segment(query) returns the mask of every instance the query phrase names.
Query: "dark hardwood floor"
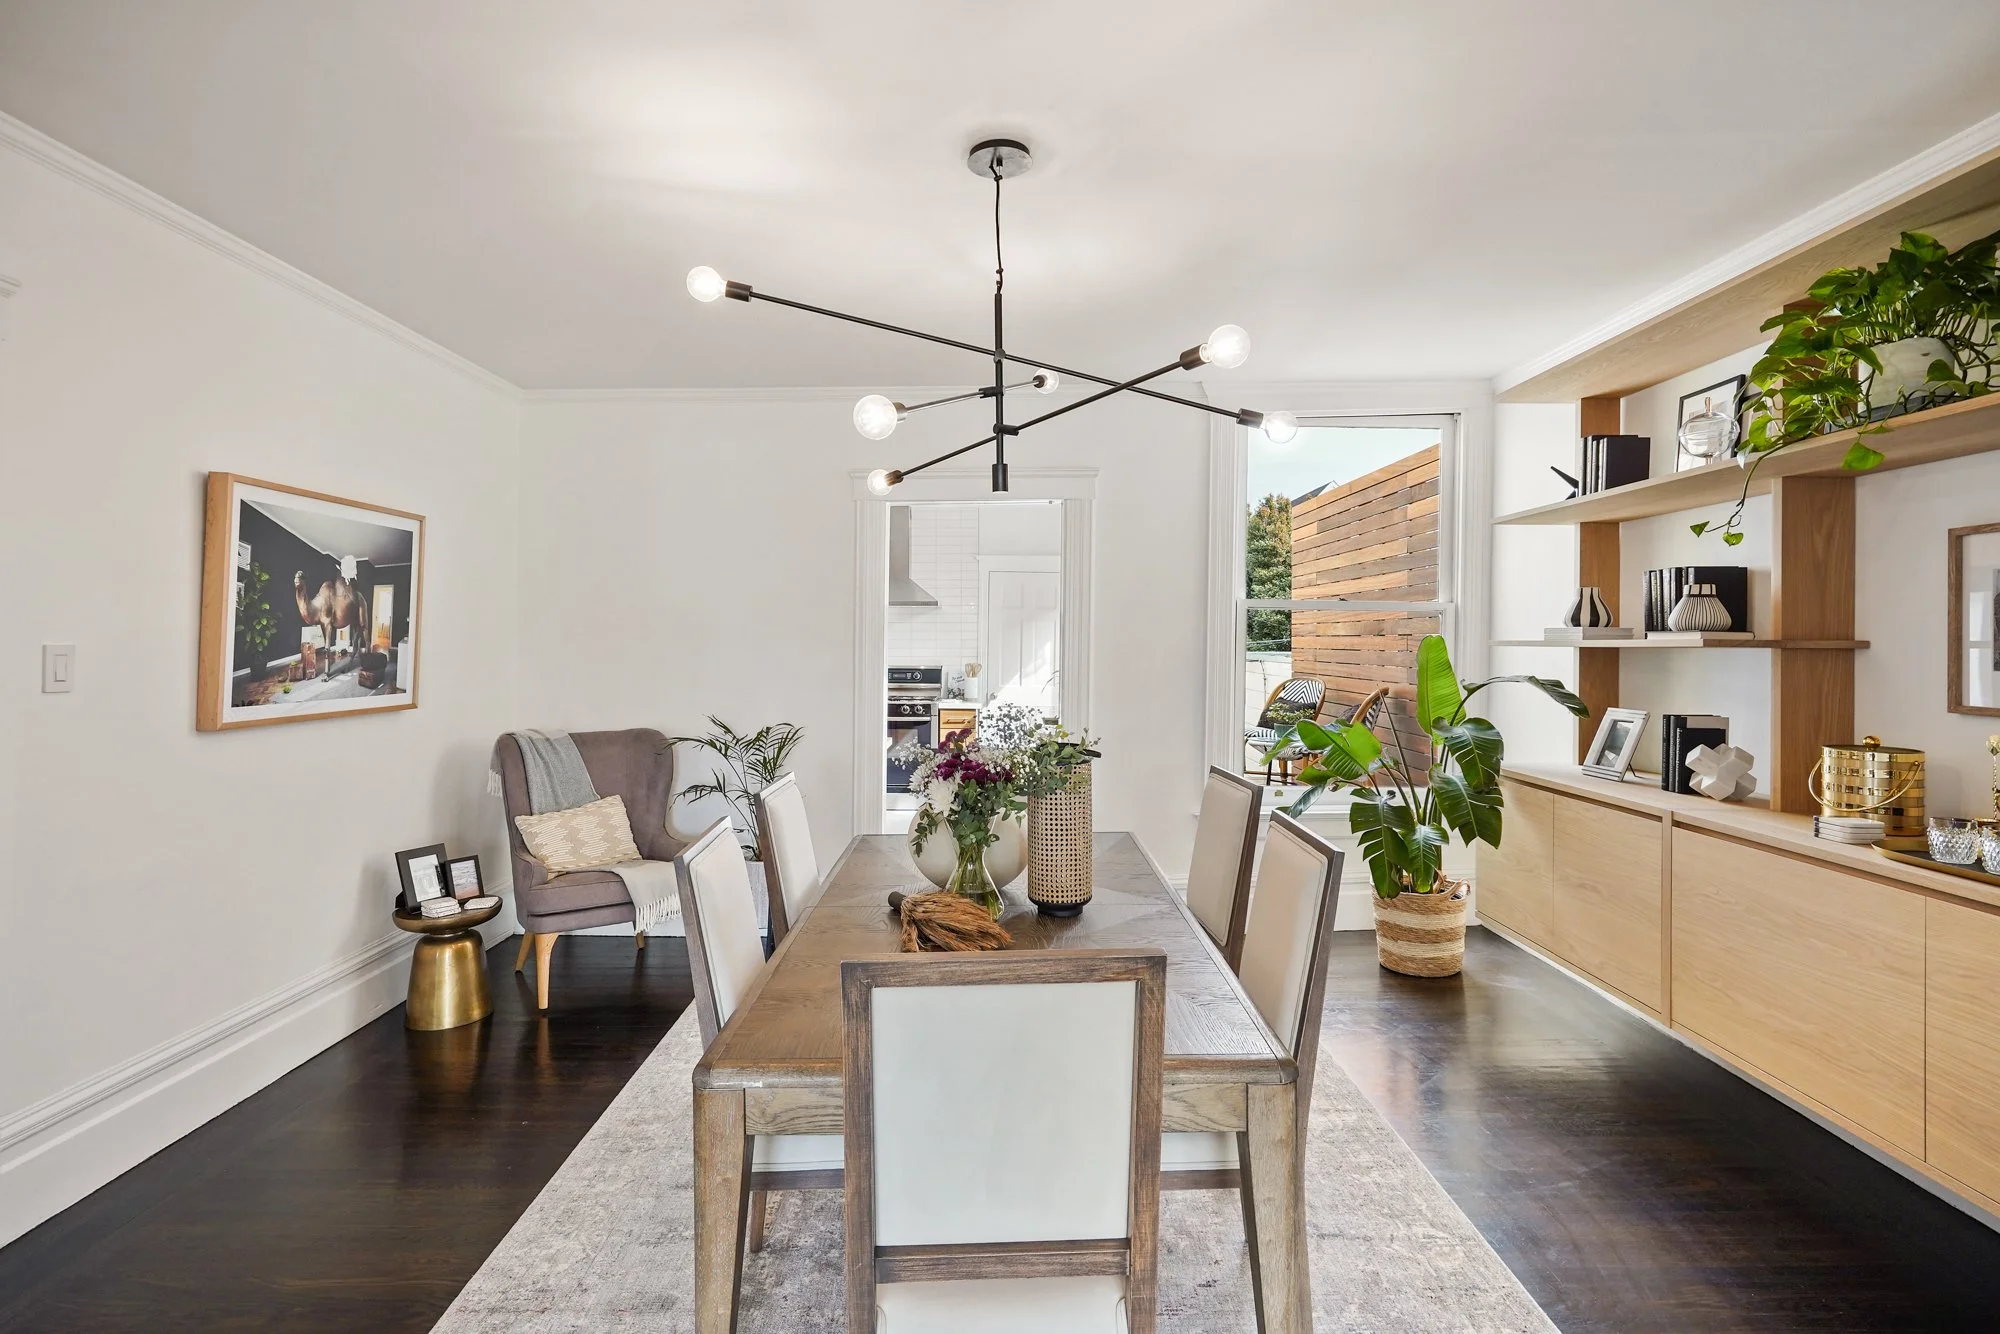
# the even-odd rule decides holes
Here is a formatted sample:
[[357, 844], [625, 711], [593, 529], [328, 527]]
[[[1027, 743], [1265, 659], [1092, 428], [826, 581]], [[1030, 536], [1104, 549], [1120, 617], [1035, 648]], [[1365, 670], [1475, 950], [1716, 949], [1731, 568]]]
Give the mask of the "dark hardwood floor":
[[1343, 933], [1331, 967], [1324, 1037], [1349, 1072], [1566, 1334], [1702, 1334], [1717, 1331], [2000, 1331], [2000, 1236], [1660, 1032], [1500, 938], [1475, 928], [1463, 978], [1420, 981], [1375, 968], [1370, 935]]
[[442, 1033], [408, 1033], [400, 1006], [0, 1251], [0, 1329], [12, 1334], [163, 1334], [167, 1331], [351, 1331], [370, 1334], [428, 1330], [686, 1006], [692, 996], [684, 941], [657, 938], [641, 953], [628, 938], [567, 937], [556, 948], [551, 1013], [536, 1017], [531, 985], [512, 972], [514, 939], [487, 954], [496, 1013], [485, 1023]]
[[[1325, 1034], [1340, 1060], [1565, 1332], [2000, 1330], [2000, 1238], [1573, 981], [1483, 931], [1473, 932], [1466, 977], [1423, 982], [1378, 970], [1369, 933], [1343, 933], [1336, 947]], [[554, 1013], [536, 1019], [529, 990], [511, 971], [512, 942], [489, 953], [497, 1011], [491, 1023], [447, 1034], [407, 1034], [395, 1010], [0, 1252], [0, 1329], [12, 1334], [253, 1330], [426, 1331], [685, 1006], [690, 989], [682, 942], [659, 939], [641, 956], [621, 938], [570, 938], [559, 946]]]

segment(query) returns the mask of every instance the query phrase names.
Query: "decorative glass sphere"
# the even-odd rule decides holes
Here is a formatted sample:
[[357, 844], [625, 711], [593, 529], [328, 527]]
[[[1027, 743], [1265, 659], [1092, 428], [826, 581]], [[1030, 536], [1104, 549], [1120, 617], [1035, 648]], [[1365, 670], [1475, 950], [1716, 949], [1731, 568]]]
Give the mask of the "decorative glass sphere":
[[1265, 415], [1262, 425], [1262, 430], [1270, 441], [1279, 444], [1287, 443], [1296, 437], [1299, 429], [1298, 423], [1294, 415], [1286, 412], [1274, 412]]
[[878, 496], [886, 496], [891, 490], [894, 484], [890, 479], [888, 469], [876, 469], [869, 474], [866, 480], [866, 485], [871, 493]]
[[900, 416], [898, 406], [887, 397], [879, 394], [871, 394], [863, 397], [857, 402], [853, 411], [853, 424], [859, 433], [872, 440], [886, 439], [896, 428]]
[[1040, 371], [1033, 378], [1033, 386], [1039, 393], [1046, 394], [1054, 392], [1060, 385], [1060, 376], [1054, 371]]
[[1732, 417], [1714, 407], [1711, 400], [1705, 399], [1702, 410], [1690, 416], [1680, 427], [1677, 436], [1681, 449], [1693, 457], [1705, 460], [1722, 456], [1736, 443], [1737, 425]]
[[686, 281], [687, 291], [697, 300], [705, 303], [715, 301], [725, 294], [726, 282], [716, 270], [707, 266], [698, 266], [689, 271]]
[[1240, 326], [1226, 324], [1215, 329], [1201, 348], [1205, 360], [1221, 369], [1232, 369], [1241, 365], [1247, 360], [1250, 348], [1249, 335]]

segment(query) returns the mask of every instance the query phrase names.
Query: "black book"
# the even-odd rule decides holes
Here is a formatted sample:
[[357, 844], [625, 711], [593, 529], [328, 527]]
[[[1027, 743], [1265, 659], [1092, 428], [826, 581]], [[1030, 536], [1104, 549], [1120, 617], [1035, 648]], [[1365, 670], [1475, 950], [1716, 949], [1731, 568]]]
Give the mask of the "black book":
[[1650, 473], [1651, 441], [1649, 437], [1623, 434], [1601, 437], [1600, 489], [1610, 489], [1646, 480]]
[[1665, 629], [1664, 619], [1661, 607], [1663, 592], [1664, 571], [1660, 569], [1648, 569], [1646, 576], [1646, 598], [1643, 630], [1648, 633]]
[[1666, 715], [1663, 719], [1662, 789], [1681, 794], [1692, 794], [1692, 774], [1686, 763], [1687, 757], [1695, 750], [1705, 746], [1719, 746], [1728, 743], [1728, 721], [1726, 717], [1707, 715]]

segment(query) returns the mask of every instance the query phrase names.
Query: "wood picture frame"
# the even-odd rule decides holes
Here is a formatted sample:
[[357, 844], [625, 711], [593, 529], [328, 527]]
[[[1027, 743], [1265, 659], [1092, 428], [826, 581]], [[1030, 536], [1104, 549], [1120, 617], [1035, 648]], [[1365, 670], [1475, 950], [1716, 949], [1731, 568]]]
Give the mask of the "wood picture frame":
[[1947, 707], [1953, 713], [2000, 717], [2000, 523], [1953, 528], [1948, 532]]
[[196, 730], [210, 731], [415, 708], [419, 702], [425, 519], [421, 515], [222, 471], [207, 474], [196, 703]]

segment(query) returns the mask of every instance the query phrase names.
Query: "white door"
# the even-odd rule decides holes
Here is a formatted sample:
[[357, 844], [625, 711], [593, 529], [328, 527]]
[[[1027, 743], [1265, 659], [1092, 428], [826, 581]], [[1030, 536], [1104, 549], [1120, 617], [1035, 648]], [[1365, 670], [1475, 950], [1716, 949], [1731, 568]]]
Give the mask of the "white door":
[[1059, 666], [1060, 574], [1053, 572], [994, 568], [987, 572], [983, 627], [987, 699], [1019, 702], [1039, 709], [1048, 717], [1060, 715]]

